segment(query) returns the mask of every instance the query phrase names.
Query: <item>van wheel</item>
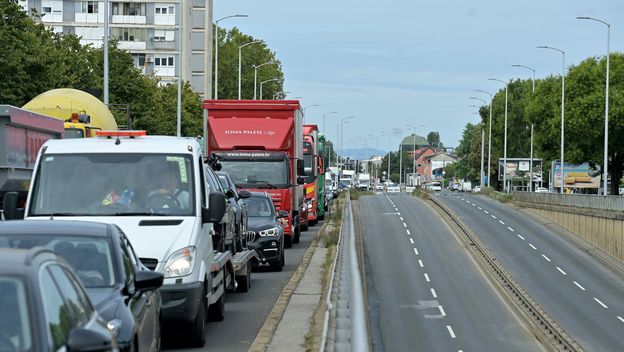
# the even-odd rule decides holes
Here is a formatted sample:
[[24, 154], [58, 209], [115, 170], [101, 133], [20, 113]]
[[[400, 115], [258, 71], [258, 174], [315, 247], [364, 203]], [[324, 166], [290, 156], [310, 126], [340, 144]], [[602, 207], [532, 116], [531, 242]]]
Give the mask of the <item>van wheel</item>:
[[223, 285], [223, 292], [220, 298], [213, 304], [208, 308], [208, 317], [213, 321], [223, 321], [225, 317], [225, 313], [226, 291], [225, 284], [226, 280], [225, 276], [227, 274], [224, 268], [224, 277], [222, 285]]
[[206, 312], [207, 309], [206, 304], [206, 294], [205, 289], [202, 292], [202, 296], [195, 320], [191, 323], [190, 336], [190, 344], [194, 347], [204, 347], [206, 340]]

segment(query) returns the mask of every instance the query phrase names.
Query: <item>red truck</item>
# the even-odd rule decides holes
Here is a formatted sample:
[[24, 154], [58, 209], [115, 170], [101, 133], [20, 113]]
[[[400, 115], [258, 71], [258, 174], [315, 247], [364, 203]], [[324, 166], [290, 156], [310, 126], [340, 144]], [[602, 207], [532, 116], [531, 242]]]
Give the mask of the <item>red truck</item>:
[[304, 181], [303, 144], [302, 126], [303, 118], [301, 107], [298, 100], [204, 100], [205, 138], [207, 156], [218, 160], [222, 166], [222, 170], [229, 173], [237, 187], [251, 191], [267, 192], [271, 197], [277, 210], [284, 210], [290, 213], [284, 228], [285, 236], [285, 247], [289, 247], [294, 243], [298, 243], [301, 230], [301, 212], [304, 205], [303, 185]]
[[303, 148], [305, 179], [304, 190], [308, 211], [308, 220], [310, 225], [315, 225], [319, 220], [318, 203], [318, 192], [323, 190], [318, 190], [317, 177], [323, 173], [322, 161], [317, 150], [318, 138], [318, 125], [303, 125]]
[[[6, 200], [14, 204], [6, 204], [6, 209], [22, 209], [25, 201], [29, 186], [32, 172], [40, 147], [49, 139], [58, 139], [63, 137], [64, 127], [63, 121], [56, 118], [31, 112], [15, 107], [7, 105], [0, 105], [0, 209], [4, 209], [4, 195], [12, 194]], [[22, 214], [13, 214], [8, 212], [4, 214], [7, 219], [21, 218]]]

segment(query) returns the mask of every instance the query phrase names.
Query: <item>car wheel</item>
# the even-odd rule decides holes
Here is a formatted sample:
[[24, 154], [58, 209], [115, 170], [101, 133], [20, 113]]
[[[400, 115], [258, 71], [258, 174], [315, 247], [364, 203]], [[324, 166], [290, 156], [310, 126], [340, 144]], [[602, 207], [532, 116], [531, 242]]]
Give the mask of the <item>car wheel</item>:
[[292, 235], [284, 235], [285, 244], [284, 245], [285, 248], [292, 248]]
[[226, 280], [225, 278], [226, 272], [223, 268], [224, 273], [223, 292], [220, 298], [213, 304], [209, 306], [208, 313], [208, 317], [213, 321], [223, 321], [225, 317], [225, 313], [226, 291], [225, 284]]
[[192, 323], [190, 331], [190, 344], [194, 347], [204, 347], [206, 340], [206, 315], [207, 311], [206, 302], [206, 293], [205, 288], [202, 292], [202, 298], [195, 319]]

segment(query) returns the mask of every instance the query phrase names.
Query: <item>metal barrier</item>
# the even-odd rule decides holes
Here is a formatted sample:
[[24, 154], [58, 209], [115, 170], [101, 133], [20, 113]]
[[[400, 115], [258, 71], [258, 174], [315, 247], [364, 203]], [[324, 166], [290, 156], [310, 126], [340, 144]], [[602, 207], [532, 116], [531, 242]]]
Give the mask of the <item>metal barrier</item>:
[[326, 313], [321, 344], [321, 351], [350, 351], [365, 352], [369, 351], [369, 339], [367, 327], [367, 317], [365, 307], [361, 273], [359, 269], [355, 240], [355, 234], [350, 197], [347, 193], [341, 226], [340, 239], [338, 245], [329, 288]]
[[607, 196], [593, 195], [571, 194], [538, 193], [526, 192], [512, 192], [514, 200], [533, 203], [566, 206], [584, 208], [618, 211], [624, 211], [624, 197], [620, 196]]

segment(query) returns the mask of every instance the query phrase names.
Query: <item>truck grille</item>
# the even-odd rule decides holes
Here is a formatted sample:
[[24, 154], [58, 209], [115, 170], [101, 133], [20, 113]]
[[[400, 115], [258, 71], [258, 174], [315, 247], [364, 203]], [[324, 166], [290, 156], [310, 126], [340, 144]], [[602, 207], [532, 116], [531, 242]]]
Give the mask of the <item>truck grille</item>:
[[158, 262], [158, 260], [153, 258], [140, 258], [141, 263], [149, 269], [153, 271], [156, 269]]

